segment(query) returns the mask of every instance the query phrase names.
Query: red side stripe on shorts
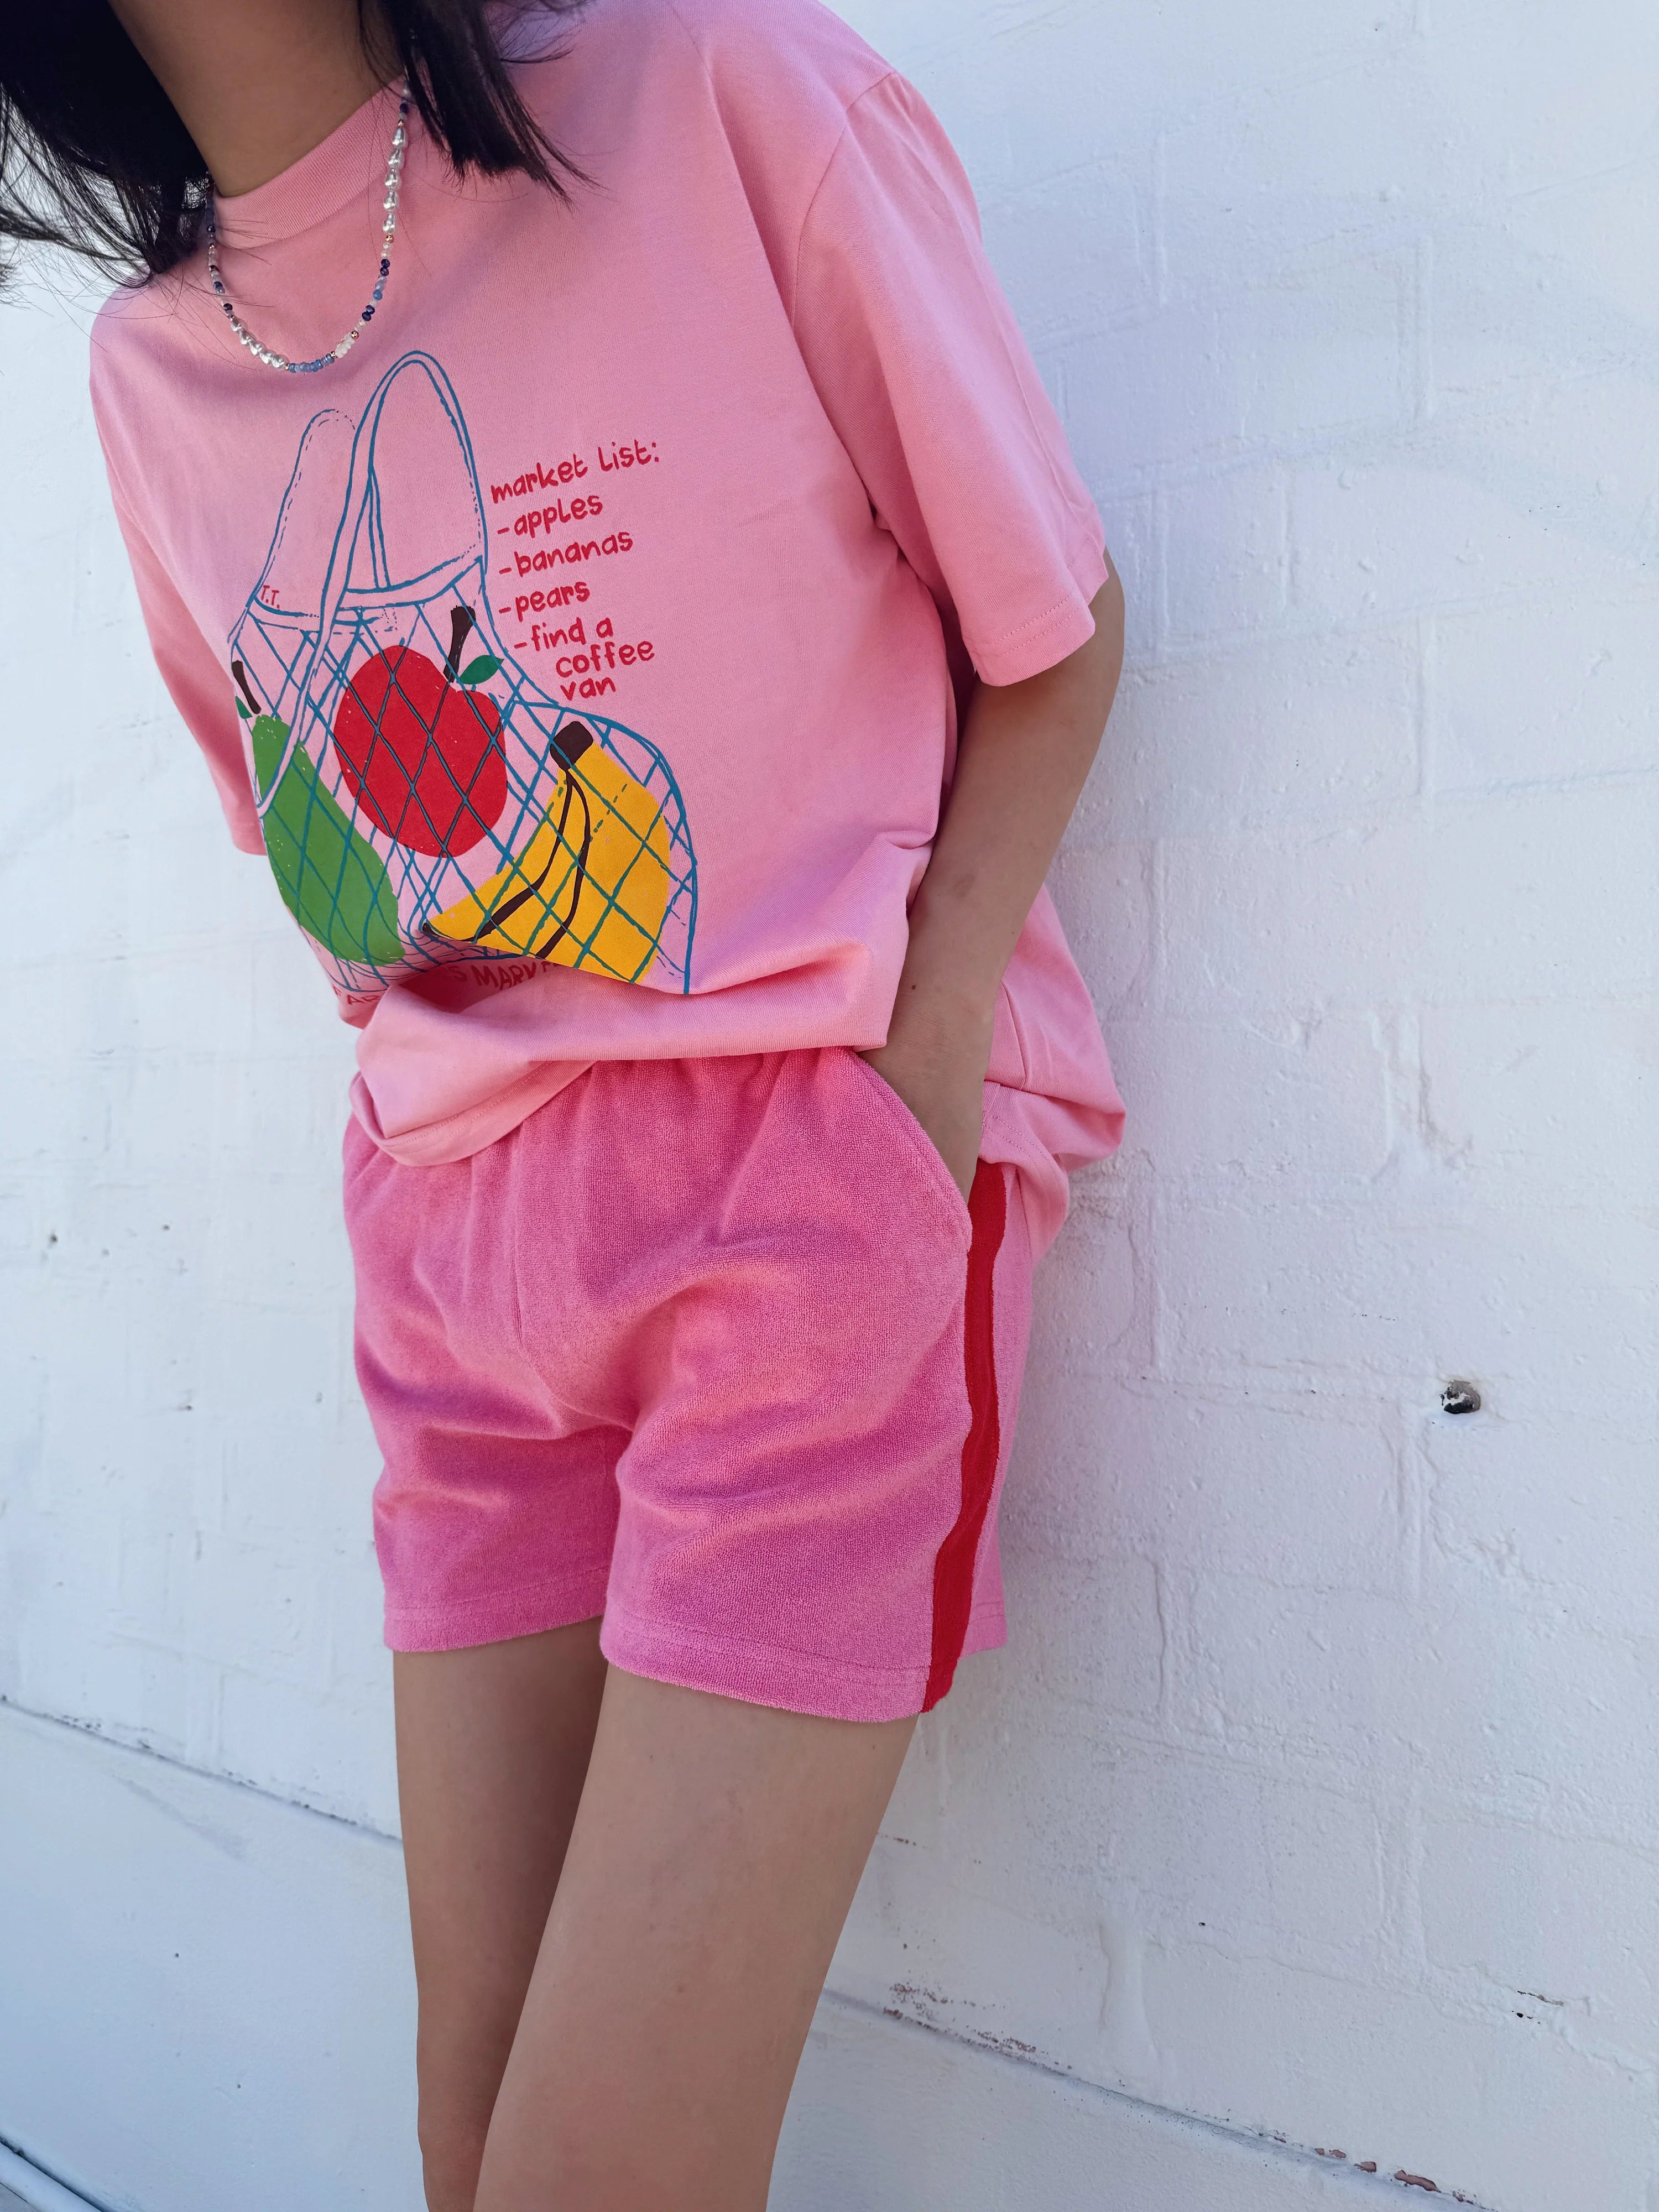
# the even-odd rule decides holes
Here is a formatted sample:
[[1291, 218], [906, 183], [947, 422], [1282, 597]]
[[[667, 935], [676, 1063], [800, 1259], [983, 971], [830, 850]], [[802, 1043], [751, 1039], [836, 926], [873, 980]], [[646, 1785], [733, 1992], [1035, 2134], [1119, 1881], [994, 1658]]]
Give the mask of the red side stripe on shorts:
[[972, 1229], [965, 1298], [964, 1354], [970, 1421], [962, 1455], [961, 1504], [957, 1519], [942, 1542], [935, 1563], [931, 1664], [923, 1710], [931, 1710], [951, 1688], [968, 1630], [978, 1547], [994, 1486], [1000, 1445], [994, 1338], [994, 1271], [1006, 1226], [1006, 1179], [1003, 1167], [978, 1162], [969, 1201]]

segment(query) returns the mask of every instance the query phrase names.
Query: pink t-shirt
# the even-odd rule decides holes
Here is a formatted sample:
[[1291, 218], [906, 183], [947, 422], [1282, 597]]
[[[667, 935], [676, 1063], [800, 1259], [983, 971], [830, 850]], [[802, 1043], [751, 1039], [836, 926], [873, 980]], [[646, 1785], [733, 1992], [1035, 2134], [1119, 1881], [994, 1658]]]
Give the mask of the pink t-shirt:
[[[386, 300], [349, 356], [314, 375], [276, 374], [241, 349], [207, 286], [204, 258], [107, 303], [94, 333], [93, 392], [116, 501], [159, 665], [214, 775], [235, 842], [269, 864], [361, 1036], [355, 1110], [377, 1144], [410, 1164], [454, 1160], [493, 1142], [592, 1061], [882, 1042], [969, 680], [1009, 684], [1055, 664], [1092, 634], [1088, 603], [1105, 578], [1099, 522], [985, 257], [964, 173], [919, 95], [816, 0], [595, 0], [554, 55], [517, 65], [525, 98], [586, 176], [568, 208], [521, 177], [460, 183], [414, 125]], [[283, 175], [219, 207], [222, 270], [237, 309], [265, 343], [299, 360], [321, 354], [355, 319], [374, 282], [395, 98], [381, 94]], [[1064, 1213], [1064, 1169], [1111, 1149], [1122, 1117], [1094, 1015], [1045, 893], [1009, 967], [996, 1026], [985, 1152], [1026, 1170], [1042, 1239]]]

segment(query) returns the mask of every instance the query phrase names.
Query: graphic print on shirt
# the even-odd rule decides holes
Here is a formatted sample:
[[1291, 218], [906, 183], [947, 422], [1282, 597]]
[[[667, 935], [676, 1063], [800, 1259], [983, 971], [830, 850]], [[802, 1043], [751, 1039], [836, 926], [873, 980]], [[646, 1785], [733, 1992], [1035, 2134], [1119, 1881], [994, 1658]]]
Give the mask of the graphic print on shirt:
[[548, 962], [658, 988], [688, 990], [696, 899], [695, 861], [678, 786], [657, 747], [623, 725], [567, 705], [537, 684], [499, 635], [489, 599], [489, 535], [471, 442], [453, 385], [435, 359], [410, 351], [388, 370], [359, 420], [325, 409], [306, 426], [261, 574], [229, 638], [238, 711], [246, 728], [264, 841], [282, 896], [343, 993], [374, 993], [389, 980], [462, 959]]

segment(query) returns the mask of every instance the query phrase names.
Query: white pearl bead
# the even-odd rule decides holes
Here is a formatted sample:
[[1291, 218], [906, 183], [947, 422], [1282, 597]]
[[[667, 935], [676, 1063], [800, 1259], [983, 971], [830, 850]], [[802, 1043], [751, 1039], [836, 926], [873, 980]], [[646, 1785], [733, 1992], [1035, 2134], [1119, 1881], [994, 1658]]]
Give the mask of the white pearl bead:
[[[297, 365], [260, 342], [235, 313], [221, 277], [214, 210], [210, 198], [205, 210], [206, 266], [214, 288], [240, 344], [261, 362], [274, 368], [289, 370]], [[396, 231], [400, 175], [408, 135], [406, 125], [410, 105], [409, 88], [405, 81], [388, 160], [383, 204], [385, 214], [380, 258], [385, 263], [390, 256]], [[330, 358], [341, 359], [350, 349], [366, 325], [367, 314], [365, 311], [331, 350], [314, 362], [298, 365], [313, 368]], [[385, 276], [381, 274], [374, 289], [374, 302], [378, 304], [384, 289]]]

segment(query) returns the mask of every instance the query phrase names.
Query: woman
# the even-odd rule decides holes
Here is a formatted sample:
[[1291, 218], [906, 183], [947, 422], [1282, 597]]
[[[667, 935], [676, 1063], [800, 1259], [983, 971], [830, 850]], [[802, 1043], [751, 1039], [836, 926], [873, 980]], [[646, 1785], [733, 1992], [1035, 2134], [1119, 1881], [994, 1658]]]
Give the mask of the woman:
[[244, 850], [264, 856], [362, 1037], [345, 1166], [362, 1384], [386, 1462], [376, 1493], [420, 2008], [421, 2136], [430, 2212], [753, 2212], [763, 2204], [787, 2096], [830, 1955], [915, 1723], [969, 1652], [1003, 1640], [994, 1516], [1024, 1359], [1031, 1265], [1064, 1215], [1066, 1170], [1113, 1146], [1121, 1115], [1092, 1013], [1041, 884], [1097, 745], [1120, 669], [1122, 602], [1087, 497], [986, 263], [963, 173], [918, 96], [815, 0], [615, 0], [504, 12], [474, 0], [79, 0], [0, 30], [6, 232], [68, 243], [129, 271], [94, 330], [92, 386], [114, 496], [157, 659]]

